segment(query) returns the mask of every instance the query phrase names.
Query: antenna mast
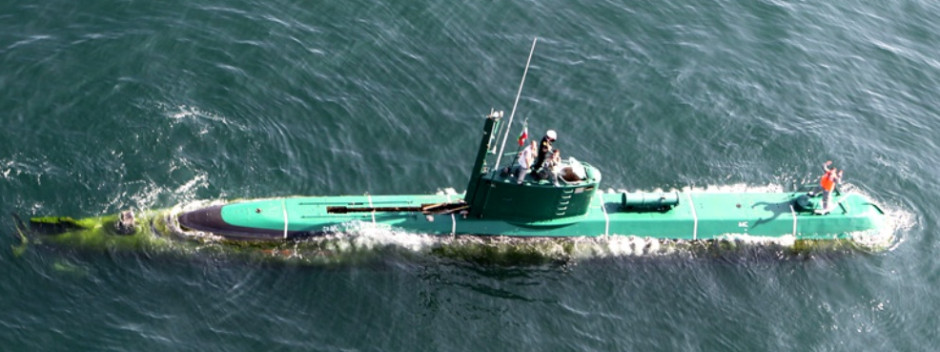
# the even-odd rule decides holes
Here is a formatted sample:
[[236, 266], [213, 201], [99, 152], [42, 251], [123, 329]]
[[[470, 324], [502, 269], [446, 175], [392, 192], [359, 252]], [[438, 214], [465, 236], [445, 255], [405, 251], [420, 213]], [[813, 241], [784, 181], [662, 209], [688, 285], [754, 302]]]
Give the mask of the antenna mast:
[[533, 55], [537, 40], [536, 36], [533, 41], [522, 78], [509, 119], [504, 136], [497, 158], [494, 169], [498, 169], [500, 166], [500, 162], [511, 127], [515, 111], [520, 98], [523, 87], [529, 66]]

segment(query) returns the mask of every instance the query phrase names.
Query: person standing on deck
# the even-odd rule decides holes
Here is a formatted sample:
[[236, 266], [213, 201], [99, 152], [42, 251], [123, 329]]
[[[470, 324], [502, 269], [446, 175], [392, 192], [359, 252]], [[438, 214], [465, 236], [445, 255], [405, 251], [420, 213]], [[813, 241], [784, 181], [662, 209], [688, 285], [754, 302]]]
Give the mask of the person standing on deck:
[[530, 145], [522, 150], [517, 157], [517, 163], [512, 170], [512, 175], [516, 177], [517, 184], [521, 184], [524, 180], [525, 176], [528, 174], [534, 159], [537, 147], [536, 141], [532, 140]]
[[[538, 171], [545, 161], [546, 157], [548, 157], [552, 150], [552, 144], [557, 138], [557, 133], [553, 130], [548, 130], [545, 135], [541, 140], [538, 151], [537, 157], [535, 161], [532, 165], [535, 169], [534, 171]], [[532, 174], [536, 175], [537, 173]]]
[[827, 213], [829, 210], [829, 205], [831, 198], [831, 193], [835, 188], [835, 186], [841, 183], [843, 172], [845, 170], [839, 170], [836, 168], [830, 168], [832, 161], [828, 161], [823, 164], [824, 173], [820, 178], [820, 185], [806, 194], [810, 197], [814, 197], [821, 192], [823, 197], [822, 202], [822, 212]]
[[545, 161], [542, 167], [539, 172], [540, 179], [548, 179], [552, 181], [555, 186], [560, 186], [560, 182], [558, 181], [562, 179], [561, 172], [561, 162], [560, 149], [554, 149], [551, 156]]

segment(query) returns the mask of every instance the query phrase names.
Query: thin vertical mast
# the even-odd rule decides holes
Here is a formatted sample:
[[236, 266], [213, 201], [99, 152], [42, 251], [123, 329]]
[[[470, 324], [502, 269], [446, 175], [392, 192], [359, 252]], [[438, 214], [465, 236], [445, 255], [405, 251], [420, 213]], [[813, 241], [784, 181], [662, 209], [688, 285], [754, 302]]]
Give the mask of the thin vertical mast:
[[521, 94], [524, 84], [527, 72], [533, 55], [537, 40], [537, 36], [533, 41], [521, 81], [509, 119], [500, 148], [494, 168], [495, 169], [499, 168], [501, 159], [509, 133], [510, 132], [513, 119]]

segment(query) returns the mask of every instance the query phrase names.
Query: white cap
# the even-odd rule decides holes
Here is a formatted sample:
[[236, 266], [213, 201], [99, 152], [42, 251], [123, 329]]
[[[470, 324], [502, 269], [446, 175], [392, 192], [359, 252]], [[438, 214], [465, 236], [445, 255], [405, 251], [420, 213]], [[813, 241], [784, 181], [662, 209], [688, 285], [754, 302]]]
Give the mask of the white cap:
[[553, 130], [549, 130], [546, 132], [546, 136], [553, 140], [556, 140], [557, 138], [556, 132]]

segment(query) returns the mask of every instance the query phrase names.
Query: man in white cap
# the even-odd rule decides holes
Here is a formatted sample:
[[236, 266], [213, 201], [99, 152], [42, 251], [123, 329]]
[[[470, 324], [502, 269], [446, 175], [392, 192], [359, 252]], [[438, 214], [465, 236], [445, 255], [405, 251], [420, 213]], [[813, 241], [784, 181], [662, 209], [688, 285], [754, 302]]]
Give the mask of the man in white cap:
[[549, 129], [541, 140], [536, 160], [532, 166], [536, 172], [541, 168], [546, 158], [552, 151], [552, 144], [557, 138], [556, 131]]

